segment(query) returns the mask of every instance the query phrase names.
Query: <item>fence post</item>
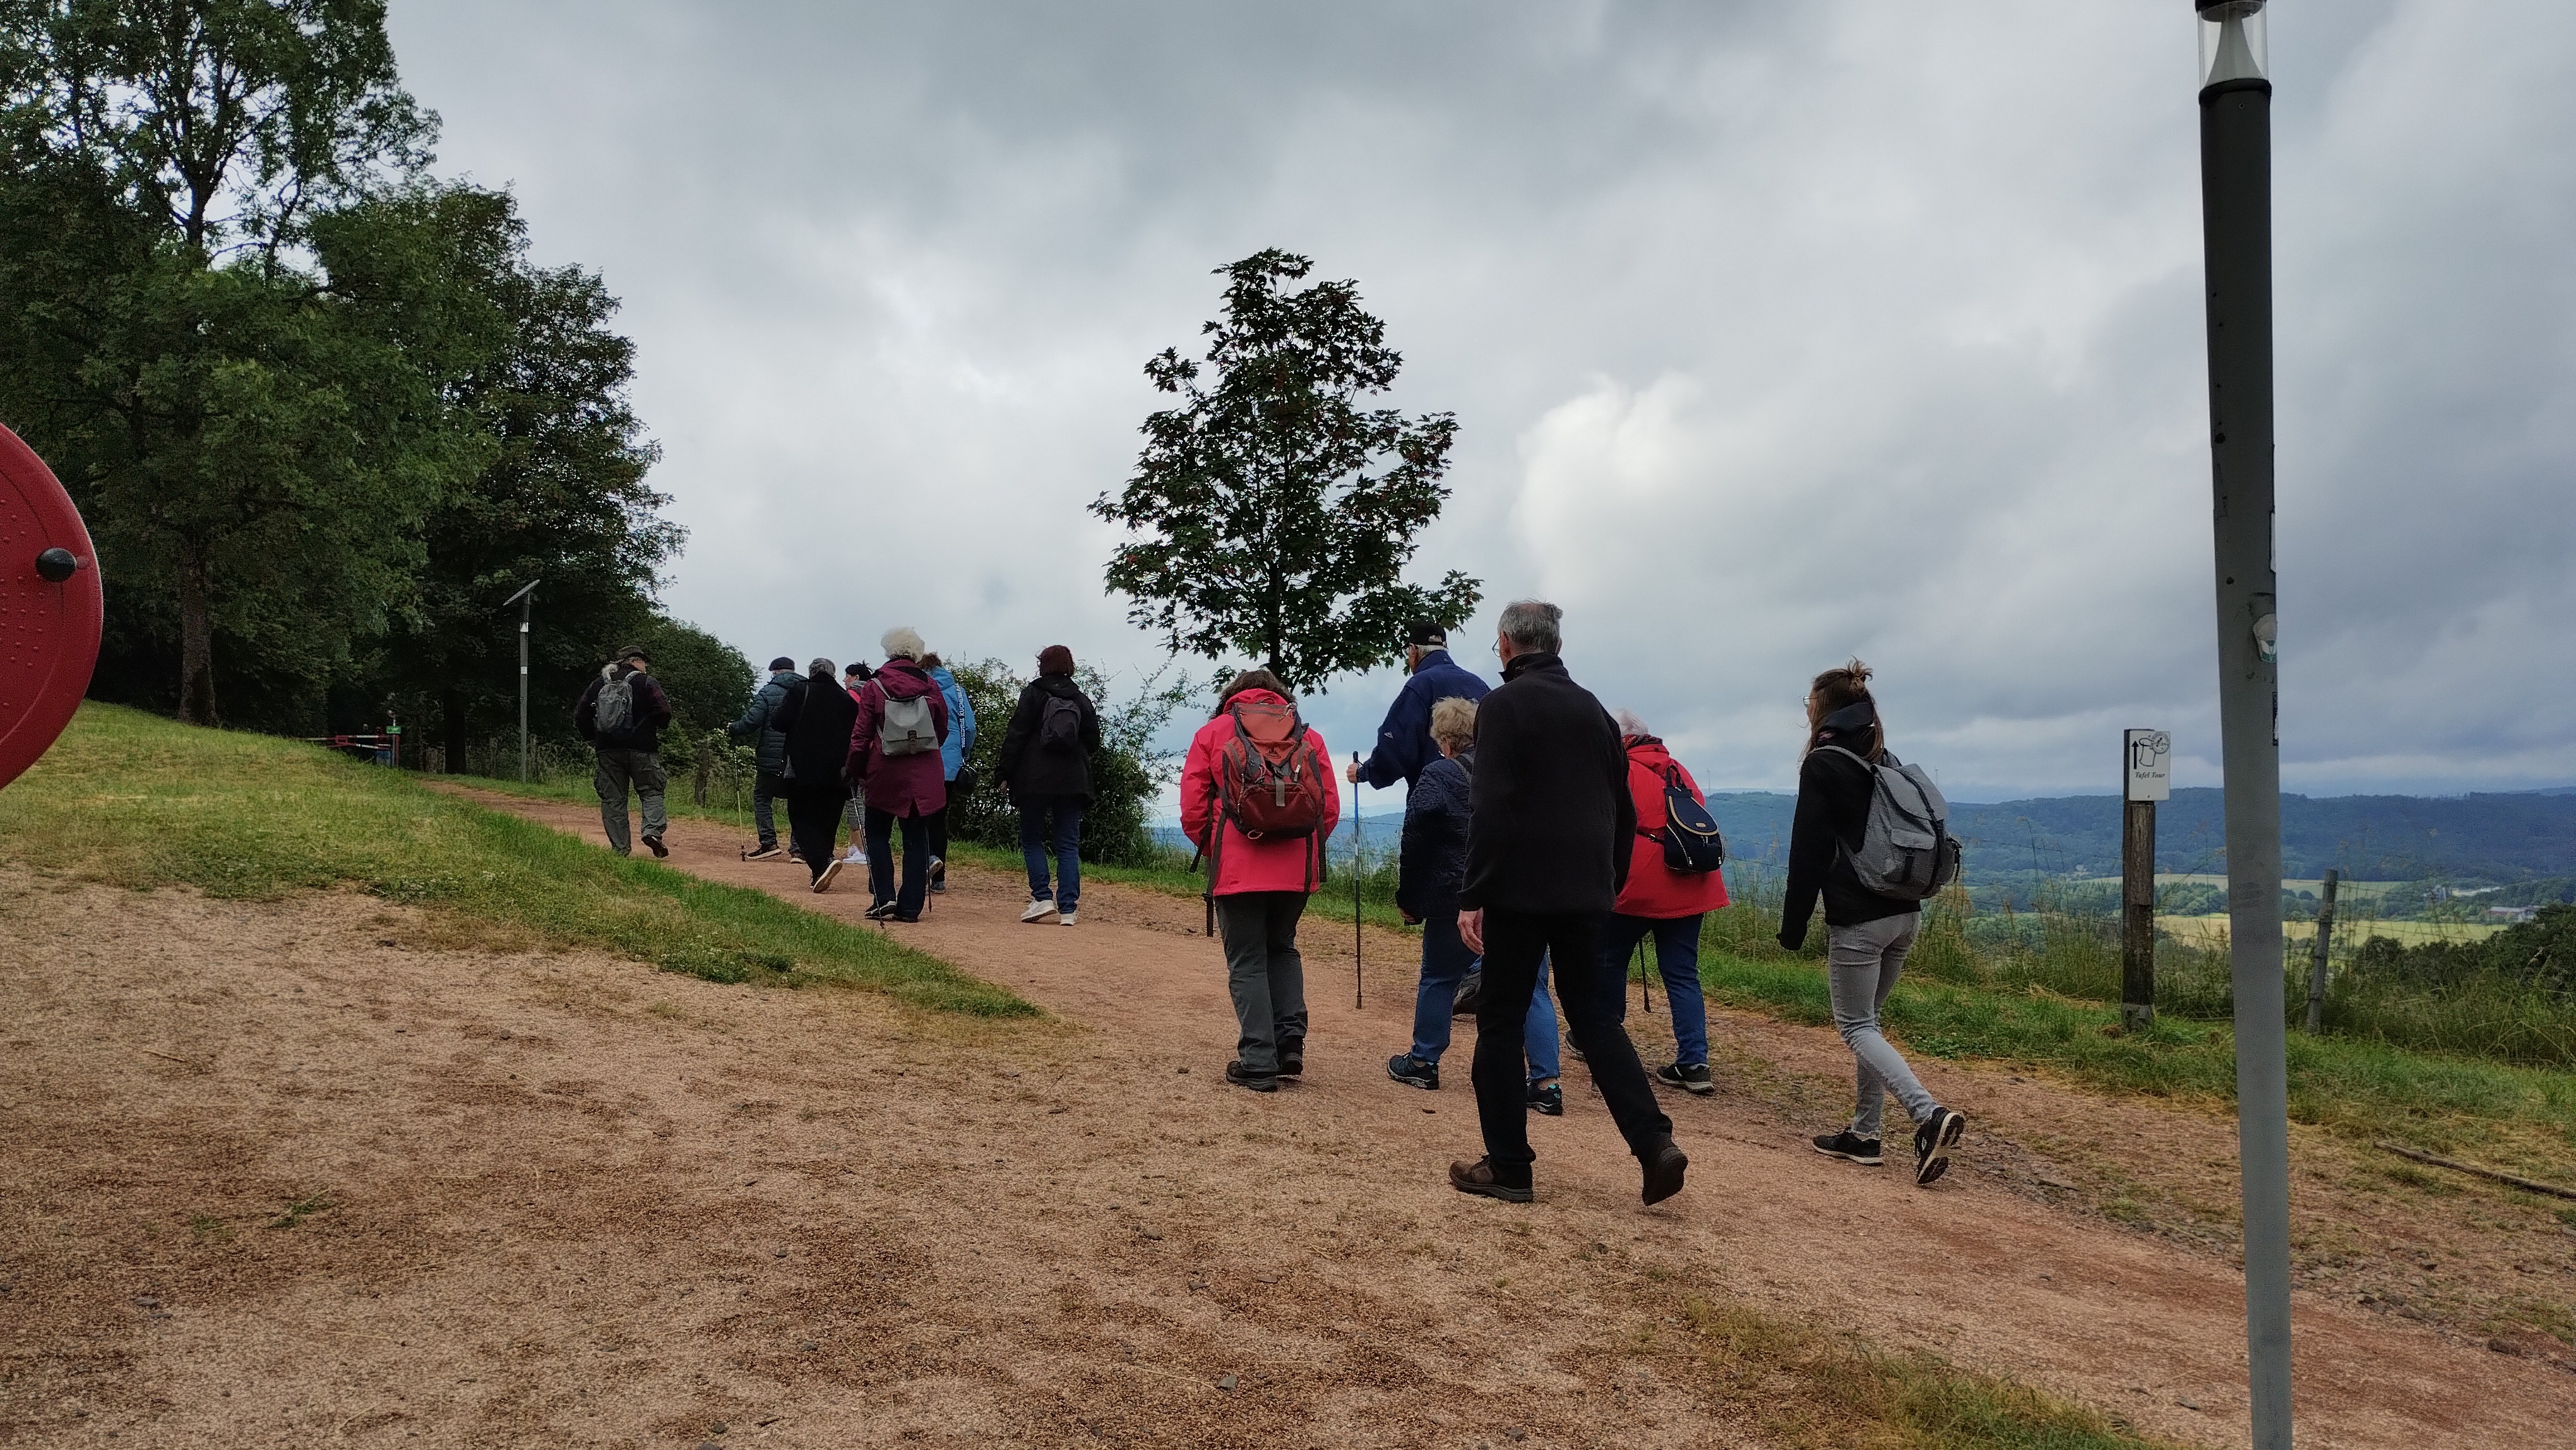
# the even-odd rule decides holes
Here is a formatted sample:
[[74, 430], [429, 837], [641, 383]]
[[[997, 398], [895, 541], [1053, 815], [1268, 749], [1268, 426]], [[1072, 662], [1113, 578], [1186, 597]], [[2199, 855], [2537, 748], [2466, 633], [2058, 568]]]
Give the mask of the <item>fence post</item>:
[[2316, 931], [2306, 1022], [2307, 1033], [2314, 1036], [2321, 1031], [2322, 1008], [2328, 985], [2330, 940], [2335, 915], [2339, 870], [2330, 867], [2323, 879], [2320, 905], [2316, 917]]
[[2124, 732], [2122, 867], [2122, 1027], [2134, 1032], [2152, 1027], [2154, 1021], [2155, 841], [2156, 801], [2170, 797], [2170, 737], [2163, 731], [2133, 728]]

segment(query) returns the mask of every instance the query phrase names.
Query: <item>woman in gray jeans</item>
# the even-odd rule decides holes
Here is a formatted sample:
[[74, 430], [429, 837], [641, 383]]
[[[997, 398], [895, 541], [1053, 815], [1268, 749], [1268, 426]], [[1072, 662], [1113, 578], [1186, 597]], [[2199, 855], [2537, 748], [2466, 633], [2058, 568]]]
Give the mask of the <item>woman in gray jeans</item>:
[[1816, 1150], [1828, 1156], [1869, 1166], [1882, 1165], [1881, 1126], [1886, 1094], [1894, 1092], [1916, 1124], [1917, 1182], [1926, 1186], [1941, 1176], [1966, 1127], [1964, 1116], [1935, 1102], [1881, 1030], [1880, 1011], [1897, 982], [1921, 921], [1919, 903], [1878, 895], [1862, 885], [1848, 854], [1861, 847], [1875, 785], [1873, 766], [1888, 758], [1869, 689], [1870, 668], [1856, 660], [1815, 676], [1807, 704], [1811, 732], [1801, 766], [1779, 942], [1790, 951], [1802, 946], [1820, 894], [1828, 933], [1828, 976], [1834, 1021], [1857, 1061], [1857, 1101], [1851, 1121], [1844, 1130], [1812, 1139]]

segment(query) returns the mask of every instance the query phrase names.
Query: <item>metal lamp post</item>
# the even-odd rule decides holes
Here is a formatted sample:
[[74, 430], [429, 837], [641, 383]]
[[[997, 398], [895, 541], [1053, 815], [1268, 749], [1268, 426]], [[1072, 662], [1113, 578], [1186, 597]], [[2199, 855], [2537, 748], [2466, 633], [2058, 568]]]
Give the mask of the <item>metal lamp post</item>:
[[2257, 1450], [2290, 1450], [2292, 1423], [2284, 973], [2279, 782], [2269, 159], [2269, 82], [2264, 0], [2195, 0], [2200, 38], [2199, 92], [2220, 704], [2238, 1096], [2252, 1441]]
[[530, 667], [530, 641], [533, 592], [541, 580], [532, 580], [502, 604], [505, 609], [512, 603], [519, 603], [523, 613], [518, 628], [518, 655], [519, 731], [521, 738], [520, 782], [527, 783], [530, 776], [530, 754], [528, 722]]

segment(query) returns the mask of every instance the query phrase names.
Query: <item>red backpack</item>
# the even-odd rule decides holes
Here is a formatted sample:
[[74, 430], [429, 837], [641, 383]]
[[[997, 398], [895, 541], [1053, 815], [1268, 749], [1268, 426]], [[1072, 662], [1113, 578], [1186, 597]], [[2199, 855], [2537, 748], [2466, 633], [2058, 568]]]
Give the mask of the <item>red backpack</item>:
[[1326, 825], [1324, 762], [1319, 757], [1295, 708], [1284, 702], [1239, 699], [1226, 710], [1234, 726], [1233, 735], [1218, 748], [1215, 772], [1221, 818], [1211, 846], [1210, 891], [1219, 877], [1224, 827], [1229, 822], [1253, 841], [1307, 838], [1319, 843], [1310, 854], [1309, 880], [1317, 885], [1323, 878], [1319, 831]]

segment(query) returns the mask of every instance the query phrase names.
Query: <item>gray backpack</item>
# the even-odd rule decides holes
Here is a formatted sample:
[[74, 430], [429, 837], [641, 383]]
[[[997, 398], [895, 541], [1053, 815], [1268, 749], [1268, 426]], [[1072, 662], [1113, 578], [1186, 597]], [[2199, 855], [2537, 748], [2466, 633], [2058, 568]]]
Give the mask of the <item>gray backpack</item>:
[[632, 673], [622, 676], [615, 675], [613, 671], [605, 675], [593, 708], [593, 722], [596, 733], [603, 738], [626, 730], [633, 723], [633, 704]]
[[1874, 893], [1896, 899], [1918, 901], [1930, 898], [1957, 879], [1963, 855], [1961, 843], [1946, 831], [1947, 805], [1942, 795], [1921, 767], [1905, 766], [1889, 753], [1876, 766], [1851, 750], [1829, 745], [1820, 748], [1842, 754], [1861, 764], [1873, 777], [1873, 794], [1859, 850], [1843, 850], [1862, 885]]
[[909, 699], [896, 698], [887, 690], [880, 734], [881, 753], [890, 758], [936, 752], [940, 747], [929, 693]]

